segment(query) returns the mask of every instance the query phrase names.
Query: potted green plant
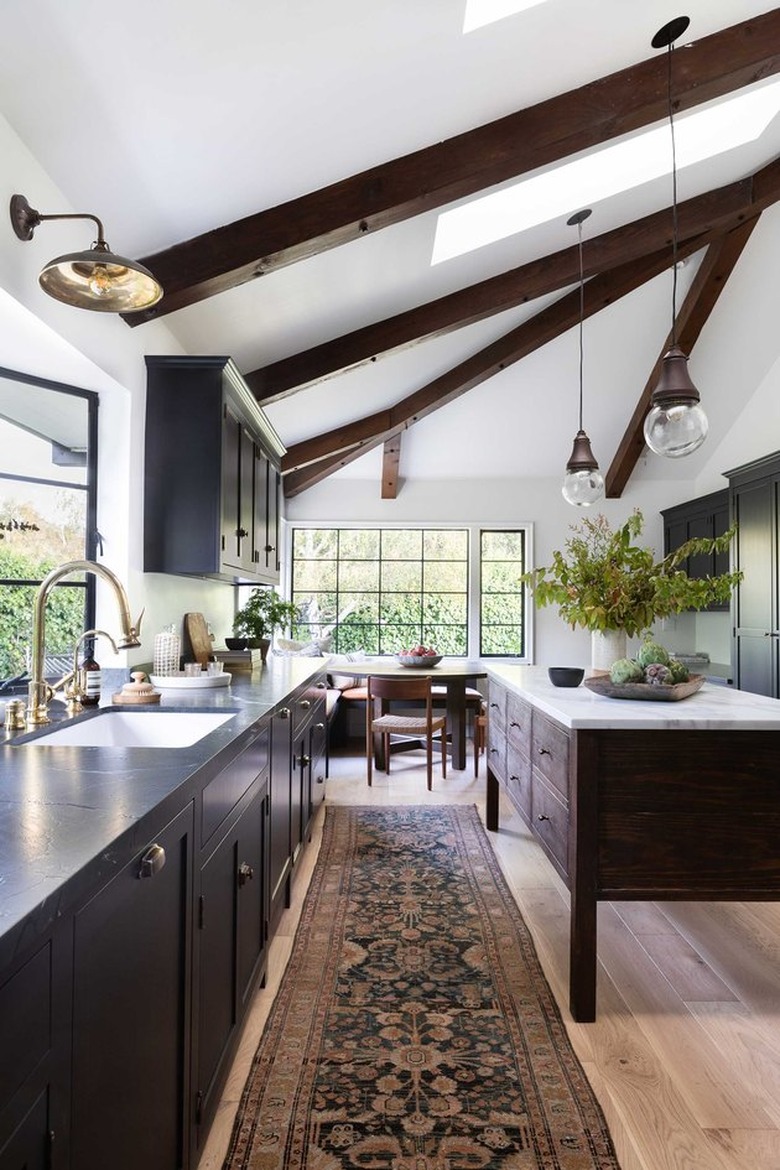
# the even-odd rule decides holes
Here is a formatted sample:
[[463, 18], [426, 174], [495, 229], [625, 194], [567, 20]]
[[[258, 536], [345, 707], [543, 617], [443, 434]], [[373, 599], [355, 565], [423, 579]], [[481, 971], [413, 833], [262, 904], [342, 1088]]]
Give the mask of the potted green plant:
[[235, 613], [233, 624], [233, 631], [237, 638], [246, 640], [246, 645], [250, 647], [260, 647], [264, 662], [266, 657], [271, 638], [275, 630], [283, 628], [295, 619], [297, 612], [296, 607], [291, 603], [286, 601], [271, 588], [258, 587], [253, 590], [244, 606]]
[[[726, 551], [735, 531], [734, 526], [720, 537], [691, 539], [657, 562], [651, 549], [634, 544], [632, 540], [642, 532], [644, 521], [640, 511], [636, 510], [622, 526], [613, 530], [603, 515], [586, 518], [579, 526], [572, 526], [573, 535], [566, 542], [564, 551], [554, 551], [552, 565], [532, 570], [522, 576], [520, 581], [530, 587], [537, 608], [556, 603], [563, 619], [573, 627], [583, 627], [595, 633], [616, 632], [623, 636], [622, 653], [619, 640], [611, 647], [612, 661], [625, 655], [625, 636], [634, 636], [649, 630], [655, 621], [690, 609], [699, 610], [714, 602], [726, 602], [743, 575], [739, 572], [727, 572], [714, 577], [692, 578], [679, 566], [690, 556]], [[594, 666], [602, 666], [596, 660], [598, 655], [594, 645]]]

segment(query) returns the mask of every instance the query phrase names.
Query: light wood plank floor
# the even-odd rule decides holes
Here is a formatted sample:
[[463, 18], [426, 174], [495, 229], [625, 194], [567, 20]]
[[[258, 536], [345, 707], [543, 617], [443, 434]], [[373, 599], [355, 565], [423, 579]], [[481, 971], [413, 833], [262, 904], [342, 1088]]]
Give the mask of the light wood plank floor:
[[[609, 1122], [622, 1170], [780, 1170], [780, 905], [772, 903], [602, 903], [599, 908], [598, 1019], [592, 1024], [573, 1023], [567, 1007], [568, 953], [568, 893], [522, 821], [502, 796], [499, 834], [489, 834], [506, 879], [532, 932], [543, 967], [559, 1003], [572, 1040]], [[333, 758], [325, 795], [327, 804], [475, 803], [484, 819], [484, 756], [477, 781], [470, 763], [465, 772], [451, 771], [443, 782], [435, 766], [433, 793], [426, 792], [423, 753], [394, 757], [392, 775], [375, 774], [373, 788], [366, 787], [364, 759], [359, 752]], [[258, 992], [200, 1164], [201, 1170], [220, 1170], [241, 1091], [273, 997], [284, 969], [319, 843], [322, 815], [293, 888], [293, 901], [271, 946], [267, 986]]]

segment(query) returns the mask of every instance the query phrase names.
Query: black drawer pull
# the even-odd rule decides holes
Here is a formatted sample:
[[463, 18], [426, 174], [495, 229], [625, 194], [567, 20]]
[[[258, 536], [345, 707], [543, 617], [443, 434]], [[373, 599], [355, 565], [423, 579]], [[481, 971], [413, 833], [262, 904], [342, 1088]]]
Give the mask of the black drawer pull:
[[512, 781], [518, 782], [518, 784], [520, 780], [519, 776], [513, 774], [508, 778]]
[[510, 727], [518, 728], [519, 729], [520, 728], [520, 724], [519, 724], [515, 721], [511, 721], [510, 723]]
[[489, 750], [491, 754], [497, 754], [499, 753], [499, 749], [495, 747], [491, 747]]
[[552, 755], [549, 749], [542, 747], [538, 748], [538, 753], [540, 756], [547, 755]]
[[491, 702], [490, 704], [491, 708], [493, 708], [497, 710], [499, 709], [499, 705], [495, 702]]
[[148, 878], [152, 877], [160, 871], [164, 866], [166, 861], [166, 857], [164, 848], [158, 844], [153, 844], [146, 852], [141, 859], [139, 867], [138, 878]]
[[550, 817], [545, 814], [538, 814], [537, 817], [537, 821], [542, 822], [551, 820], [550, 819]]
[[252, 880], [254, 876], [254, 870], [252, 866], [245, 862], [244, 862], [239, 865], [237, 875], [239, 887], [243, 887], [247, 882]]
[[324, 782], [324, 775], [318, 775], [316, 779], [316, 783], [319, 784], [323, 784]]
[[311, 761], [311, 757], [307, 755], [302, 754], [299, 759], [298, 763], [300, 768], [305, 768], [309, 765]]

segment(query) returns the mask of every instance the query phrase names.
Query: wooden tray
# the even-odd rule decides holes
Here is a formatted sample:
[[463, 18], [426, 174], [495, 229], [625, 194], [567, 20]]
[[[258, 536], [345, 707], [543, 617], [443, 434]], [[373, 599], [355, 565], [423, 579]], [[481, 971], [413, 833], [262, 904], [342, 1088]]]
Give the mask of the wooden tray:
[[602, 696], [618, 699], [661, 701], [679, 701], [692, 695], [700, 689], [705, 680], [704, 675], [691, 675], [687, 681], [669, 685], [633, 682], [624, 684], [615, 684], [611, 682], [609, 674], [586, 678], [582, 684], [592, 691]]

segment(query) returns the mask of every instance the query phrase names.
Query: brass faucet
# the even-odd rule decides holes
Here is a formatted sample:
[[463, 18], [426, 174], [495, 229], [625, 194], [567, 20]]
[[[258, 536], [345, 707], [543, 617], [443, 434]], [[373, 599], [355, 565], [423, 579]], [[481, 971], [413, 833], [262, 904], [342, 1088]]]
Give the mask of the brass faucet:
[[82, 701], [86, 694], [86, 672], [78, 665], [78, 651], [83, 641], [88, 638], [104, 637], [110, 642], [115, 654], [118, 653], [118, 647], [112, 636], [105, 631], [98, 629], [90, 629], [81, 634], [75, 643], [72, 670], [51, 689], [56, 691], [60, 686], [64, 686], [64, 693], [67, 700], [67, 709], [72, 715], [80, 712], [83, 708]]
[[53, 586], [65, 577], [78, 572], [89, 572], [103, 578], [113, 589], [118, 608], [123, 634], [116, 644], [117, 651], [141, 645], [139, 636], [143, 610], [134, 624], [131, 616], [128, 600], [123, 586], [114, 573], [102, 564], [87, 560], [69, 561], [50, 571], [38, 588], [34, 602], [33, 614], [31, 680], [28, 687], [28, 697], [26, 719], [28, 726], [49, 723], [48, 704], [55, 690], [44, 680], [45, 618], [46, 601]]

